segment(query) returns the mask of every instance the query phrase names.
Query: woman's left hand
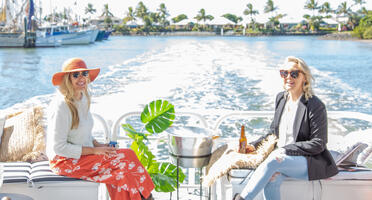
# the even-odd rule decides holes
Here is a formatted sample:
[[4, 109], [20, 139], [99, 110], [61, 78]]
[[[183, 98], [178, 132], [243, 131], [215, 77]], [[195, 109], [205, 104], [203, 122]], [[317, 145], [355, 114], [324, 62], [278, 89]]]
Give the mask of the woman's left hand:
[[110, 145], [108, 144], [104, 144], [100, 143], [95, 140], [93, 140], [93, 143], [94, 147], [107, 147]]
[[279, 163], [283, 161], [285, 154], [286, 156], [285, 151], [285, 149], [283, 148], [279, 148], [277, 149], [273, 152], [273, 153], [277, 161], [278, 163], [279, 161]]

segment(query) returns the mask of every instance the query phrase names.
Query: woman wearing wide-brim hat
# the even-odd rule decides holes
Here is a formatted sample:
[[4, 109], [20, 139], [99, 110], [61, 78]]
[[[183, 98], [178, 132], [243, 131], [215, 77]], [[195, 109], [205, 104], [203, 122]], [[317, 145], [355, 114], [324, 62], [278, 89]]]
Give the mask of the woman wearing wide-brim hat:
[[98, 142], [92, 137], [93, 119], [90, 110], [90, 96], [88, 90], [88, 84], [94, 81], [100, 72], [100, 68], [88, 69], [85, 62], [79, 58], [73, 58], [66, 61], [62, 67], [62, 71], [54, 74], [52, 78], [53, 85], [60, 87], [49, 108], [47, 142], [47, 153], [50, 163], [51, 169], [57, 174], [106, 184], [109, 193], [112, 200], [129, 200], [152, 199], [151, 191], [154, 189], [154, 185], [149, 175], [138, 159], [134, 152], [130, 149], [117, 149]]

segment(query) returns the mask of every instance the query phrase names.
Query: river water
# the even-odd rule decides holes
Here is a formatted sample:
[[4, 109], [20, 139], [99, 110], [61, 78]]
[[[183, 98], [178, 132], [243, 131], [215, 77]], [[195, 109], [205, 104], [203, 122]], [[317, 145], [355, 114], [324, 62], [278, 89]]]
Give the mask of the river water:
[[[47, 106], [56, 88], [51, 85], [51, 77], [55, 72], [60, 71], [63, 61], [71, 57], [82, 57], [90, 67], [101, 67], [101, 75], [90, 85], [93, 98], [92, 110], [112, 122], [123, 113], [136, 110], [140, 112], [145, 104], [156, 99], [166, 99], [175, 105], [176, 111], [185, 109], [193, 111], [218, 109], [225, 110], [273, 110], [275, 95], [282, 90], [282, 82], [278, 72], [278, 65], [282, 63], [285, 57], [291, 55], [303, 58], [311, 68], [315, 78], [314, 91], [326, 105], [328, 110], [354, 111], [372, 114], [372, 43], [353, 41], [321, 40], [316, 37], [287, 36], [281, 37], [117, 37], [90, 45], [74, 46], [64, 46], [56, 48], [16, 49], [0, 49], [0, 111], [6, 113], [36, 105]], [[207, 116], [210, 124], [217, 118]]]

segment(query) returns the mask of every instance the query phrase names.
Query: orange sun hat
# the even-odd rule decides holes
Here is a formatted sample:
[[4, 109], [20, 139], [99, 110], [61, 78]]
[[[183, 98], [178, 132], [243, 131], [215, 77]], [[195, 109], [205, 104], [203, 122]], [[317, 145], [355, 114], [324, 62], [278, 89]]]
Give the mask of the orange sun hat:
[[80, 58], [72, 58], [66, 61], [65, 61], [62, 67], [62, 72], [55, 73], [52, 78], [52, 82], [54, 86], [56, 86], [60, 85], [63, 79], [64, 75], [71, 72], [88, 71], [89, 71], [89, 74], [90, 82], [93, 82], [96, 78], [98, 75], [100, 71], [100, 68], [88, 69], [85, 62]]

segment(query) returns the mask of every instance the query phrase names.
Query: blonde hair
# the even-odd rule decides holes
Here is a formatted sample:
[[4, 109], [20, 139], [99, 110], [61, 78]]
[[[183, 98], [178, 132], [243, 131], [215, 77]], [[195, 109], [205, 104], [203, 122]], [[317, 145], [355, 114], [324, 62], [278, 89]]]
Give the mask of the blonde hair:
[[[70, 77], [70, 73], [66, 73], [64, 76], [62, 81], [59, 87], [60, 92], [63, 94], [64, 98], [65, 101], [69, 108], [71, 112], [72, 118], [72, 123], [70, 129], [77, 129], [79, 125], [79, 117], [77, 108], [75, 103], [76, 101], [74, 94], [75, 94], [75, 91], [72, 84]], [[88, 110], [90, 107], [91, 99], [87, 88], [84, 92], [85, 96], [87, 97], [88, 103]], [[89, 79], [87, 79], [87, 84], [89, 83]]]
[[309, 67], [305, 62], [305, 61], [300, 58], [298, 58], [293, 56], [289, 56], [285, 59], [285, 63], [291, 62], [296, 64], [296, 67], [300, 69], [298, 70], [301, 70], [305, 77], [305, 82], [302, 88], [306, 99], [307, 100], [313, 96], [314, 94], [312, 87], [312, 86], [314, 79], [312, 75]]

